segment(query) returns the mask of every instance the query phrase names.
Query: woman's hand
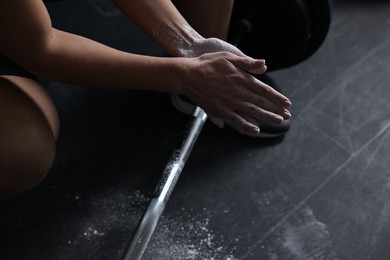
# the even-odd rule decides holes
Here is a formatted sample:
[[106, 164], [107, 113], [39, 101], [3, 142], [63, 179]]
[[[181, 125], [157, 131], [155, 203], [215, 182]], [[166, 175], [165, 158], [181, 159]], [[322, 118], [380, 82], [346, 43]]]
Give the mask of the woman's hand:
[[187, 96], [204, 110], [210, 117], [217, 118], [231, 126], [243, 134], [256, 135], [260, 132], [259, 126], [264, 122], [277, 124], [281, 124], [285, 119], [289, 119], [291, 115], [287, 108], [291, 106], [290, 100], [269, 86], [260, 81], [249, 73], [260, 74], [265, 72], [266, 68], [264, 60], [258, 60], [245, 56], [239, 56], [230, 52], [226, 51], [205, 54], [193, 59], [188, 63], [187, 72], [183, 86], [182, 94]]
[[[241, 111], [237, 113], [235, 119], [232, 118], [228, 120], [220, 118], [216, 112], [206, 110], [211, 121], [218, 126], [222, 128], [225, 122], [241, 132], [250, 132], [256, 134], [261, 124], [265, 122], [278, 124], [282, 123], [284, 119], [288, 119], [292, 115], [285, 109], [292, 105], [290, 101], [282, 105], [274, 101], [268, 100], [277, 97], [289, 100], [269, 86], [254, 78], [250, 73], [259, 75], [265, 73], [267, 68], [264, 60], [254, 60], [240, 51], [238, 48], [222, 40], [215, 38], [203, 38], [201, 37], [194, 40], [190, 48], [180, 50], [180, 55], [186, 57], [198, 57], [204, 54], [218, 52], [227, 52], [235, 55], [230, 56], [233, 60], [224, 60], [230, 62], [231, 69], [230, 72], [239, 73], [233, 76], [237, 81], [239, 76], [242, 83], [236, 82], [234, 89], [242, 88], [241, 102], [246, 103], [246, 109], [253, 109], [251, 113]], [[249, 81], [256, 82], [257, 86], [255, 91], [248, 92], [248, 84], [254, 83], [244, 83], [244, 81]], [[220, 89], [214, 94], [217, 95], [220, 90], [219, 98], [224, 99], [228, 94], [226, 90]], [[239, 57], [243, 58], [244, 64], [242, 67], [242, 63], [231, 62]], [[232, 99], [228, 103], [226, 99], [224, 103], [225, 109], [229, 103], [233, 105]], [[225, 73], [221, 66], [220, 76]], [[237, 99], [240, 97], [233, 95], [230, 96]], [[258, 102], [248, 102], [249, 100], [253, 101], [255, 98]], [[214, 103], [217, 97], [210, 100]], [[252, 95], [257, 95], [257, 97], [249, 97]], [[252, 127], [252, 131], [247, 130]], [[195, 103], [198, 101], [192, 99]], [[234, 92], [236, 90], [229, 89]], [[228, 74], [226, 78], [230, 77]], [[203, 108], [201, 104], [197, 103]], [[275, 117], [277, 115], [282, 117]], [[206, 59], [204, 56], [202, 59]], [[224, 55], [229, 55], [225, 53]]]

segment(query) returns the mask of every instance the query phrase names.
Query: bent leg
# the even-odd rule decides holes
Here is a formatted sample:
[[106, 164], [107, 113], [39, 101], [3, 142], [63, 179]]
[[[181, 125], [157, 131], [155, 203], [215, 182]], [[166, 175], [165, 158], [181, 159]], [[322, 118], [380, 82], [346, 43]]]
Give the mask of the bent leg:
[[54, 159], [55, 153], [55, 143], [58, 132], [58, 118], [54, 106], [49, 97], [38, 83], [33, 80], [16, 76], [0, 76], [0, 196], [9, 196], [19, 192], [27, 190], [34, 187], [40, 183], [48, 173]]
[[174, 0], [173, 2], [182, 15], [183, 15], [190, 25], [204, 37], [216, 37], [226, 41], [227, 37], [234, 0]]

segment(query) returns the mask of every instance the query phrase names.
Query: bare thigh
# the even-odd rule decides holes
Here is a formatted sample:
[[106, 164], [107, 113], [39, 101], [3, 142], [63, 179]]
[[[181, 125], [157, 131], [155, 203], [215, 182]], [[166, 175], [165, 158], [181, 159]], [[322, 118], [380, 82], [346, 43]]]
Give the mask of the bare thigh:
[[54, 104], [51, 98], [43, 87], [36, 81], [31, 79], [18, 76], [5, 75], [1, 75], [0, 77], [5, 79], [11, 83], [20, 90], [23, 94], [28, 96], [32, 102], [34, 102], [36, 106], [40, 109], [47, 121], [52, 131], [54, 137], [57, 139], [59, 132], [59, 120], [57, 112]]
[[34, 80], [17, 76], [0, 76], [0, 195], [11, 195], [34, 187], [40, 183], [48, 173], [54, 159], [55, 153], [55, 144], [59, 129], [59, 122], [57, 113], [53, 103], [48, 95], [42, 87]]

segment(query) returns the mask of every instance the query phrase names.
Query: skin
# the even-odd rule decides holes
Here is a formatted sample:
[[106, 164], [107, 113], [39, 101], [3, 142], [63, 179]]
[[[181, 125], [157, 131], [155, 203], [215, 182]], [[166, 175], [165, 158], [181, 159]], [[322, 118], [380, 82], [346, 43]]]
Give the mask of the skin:
[[[56, 119], [55, 110], [50, 100], [35, 81], [18, 77], [11, 77], [5, 76], [0, 78], [0, 196], [11, 196], [21, 191], [29, 189], [35, 186], [43, 180], [50, 168], [55, 156], [55, 141], [58, 129]], [[28, 92], [34, 95], [31, 96], [19, 87], [24, 86], [30, 87], [35, 90]], [[49, 123], [48, 118], [55, 119]], [[45, 107], [44, 111], [40, 110]]]
[[[292, 116], [287, 109], [292, 105], [287, 98], [248, 73], [261, 74], [266, 71], [265, 61], [251, 58], [221, 39], [225, 39], [233, 1], [214, 0], [213, 4], [207, 0], [175, 1], [176, 5], [185, 16], [187, 21], [170, 0], [117, 0], [113, 1], [123, 12], [153, 38], [174, 57], [164, 58], [138, 55], [117, 50], [81, 36], [58, 30], [52, 27], [50, 17], [42, 0], [0, 0], [0, 35], [8, 35], [0, 40], [0, 53], [31, 72], [49, 80], [70, 84], [104, 88], [123, 88], [147, 90], [188, 96], [210, 116], [217, 125], [229, 124], [243, 134], [255, 135], [259, 133], [259, 125], [263, 122], [279, 124]], [[13, 151], [0, 148], [0, 158], [7, 158], [7, 161], [0, 160], [0, 194], [9, 195], [31, 188], [38, 184], [47, 173], [54, 158], [56, 141], [59, 127], [57, 114], [51, 100], [39, 84], [34, 81], [14, 76], [0, 76], [0, 147], [13, 147]], [[36, 154], [40, 154], [38, 162], [29, 159], [20, 164], [20, 158], [35, 158]], [[30, 132], [38, 135], [33, 138], [22, 137]], [[6, 138], [6, 133], [13, 133], [13, 138]], [[25, 110], [32, 114], [28, 118], [25, 114]], [[8, 100], [18, 100], [18, 102], [5, 102]], [[23, 130], [13, 131], [23, 126]]]

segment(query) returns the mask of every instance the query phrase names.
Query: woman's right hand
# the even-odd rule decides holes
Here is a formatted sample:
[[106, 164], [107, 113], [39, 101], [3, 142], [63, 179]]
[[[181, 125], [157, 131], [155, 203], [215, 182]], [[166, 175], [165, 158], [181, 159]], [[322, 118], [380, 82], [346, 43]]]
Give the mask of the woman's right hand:
[[[187, 63], [185, 79], [183, 83], [182, 93], [190, 98], [194, 103], [200, 107], [211, 117], [218, 118], [243, 134], [256, 135], [260, 132], [259, 126], [263, 123], [281, 124], [285, 119], [289, 119], [291, 115], [287, 109], [292, 105], [289, 99], [250, 74], [263, 74], [266, 70], [265, 61], [236, 55], [229, 52], [216, 52], [206, 54], [193, 58]], [[223, 123], [219, 125], [223, 128]]]

